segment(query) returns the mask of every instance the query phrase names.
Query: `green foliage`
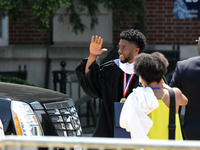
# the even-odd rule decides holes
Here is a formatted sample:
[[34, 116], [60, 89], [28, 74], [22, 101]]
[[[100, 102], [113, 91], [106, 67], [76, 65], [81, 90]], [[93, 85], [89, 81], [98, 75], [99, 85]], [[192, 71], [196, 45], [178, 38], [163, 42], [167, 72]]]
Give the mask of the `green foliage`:
[[45, 30], [48, 28], [49, 28], [49, 23], [51, 19], [57, 10], [62, 6], [70, 7], [70, 0], [28, 0], [30, 4], [31, 2], [32, 4], [32, 8], [34, 12], [37, 22], [34, 26], [36, 29]]
[[34, 85], [29, 83], [25, 80], [15, 77], [8, 77], [0, 76], [0, 82], [4, 82], [13, 83], [27, 85], [34, 86]]
[[72, 29], [74, 33], [78, 34], [78, 32], [79, 32], [83, 33], [86, 28], [87, 27], [83, 24], [79, 15], [82, 11], [86, 11], [87, 8], [87, 13], [89, 17], [90, 15], [91, 21], [91, 22], [90, 26], [92, 30], [96, 24], [97, 26], [98, 22], [98, 18], [96, 17], [96, 13], [100, 12], [99, 11], [98, 6], [100, 2], [97, 0], [89, 0], [91, 1], [85, 0], [75, 0], [77, 1], [71, 0], [71, 4], [70, 6], [66, 8], [66, 14], [70, 15], [69, 16], [70, 22], [73, 26], [73, 29]]
[[4, 17], [8, 15], [13, 21], [17, 22], [22, 21], [26, 21], [25, 18], [24, 14], [20, 11], [26, 8], [32, 10], [35, 16], [35, 19], [34, 28], [40, 31], [46, 31], [49, 27], [50, 21], [57, 10], [62, 6], [69, 7], [70, 5], [70, 0], [0, 0], [0, 17]]
[[138, 28], [144, 32], [145, 30], [144, 22], [144, 18], [146, 13], [144, 7], [144, 0], [0, 0], [0, 17], [5, 17], [3, 16], [9, 15], [10, 18], [15, 21], [26, 21], [24, 17], [20, 11], [26, 8], [32, 10], [35, 16], [35, 21], [34, 28], [41, 31], [46, 31], [49, 27], [52, 18], [57, 10], [62, 6], [66, 7], [66, 15], [69, 15], [69, 20], [73, 27], [72, 31], [78, 34], [78, 32], [83, 33], [86, 27], [82, 22], [79, 14], [83, 11], [87, 11], [87, 15], [91, 17], [91, 23], [90, 25], [91, 29], [98, 24], [98, 19], [96, 14], [100, 12], [98, 8], [99, 4], [103, 4], [105, 8], [110, 9], [113, 13], [113, 29], [120, 29], [122, 24], [121, 18], [123, 17], [119, 12], [124, 12], [130, 16], [130, 21], [132, 25], [132, 22], [134, 27]]
[[0, 17], [4, 17], [8, 15], [9, 15], [9, 17], [15, 21], [24, 21], [24, 17], [22, 16], [20, 12], [22, 7], [22, 3], [24, 3], [20, 0], [0, 0]]
[[[106, 1], [108, 0], [102, 0], [105, 7], [111, 10], [112, 10], [113, 14], [113, 28], [116, 29], [120, 29], [122, 25], [122, 23], [121, 19], [127, 16], [122, 16], [124, 15], [128, 15], [129, 17], [129, 21], [128, 23], [132, 25], [135, 28], [139, 29], [145, 33], [146, 31], [145, 29], [144, 18], [146, 14], [145, 7], [144, 9], [145, 1], [143, 0], [112, 0]], [[120, 13], [123, 12], [122, 14]]]

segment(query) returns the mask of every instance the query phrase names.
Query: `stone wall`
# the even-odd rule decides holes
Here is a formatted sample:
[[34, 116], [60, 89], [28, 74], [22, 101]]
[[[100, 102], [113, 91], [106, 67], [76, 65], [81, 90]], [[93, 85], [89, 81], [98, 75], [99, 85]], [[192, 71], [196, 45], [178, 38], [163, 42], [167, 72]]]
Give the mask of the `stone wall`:
[[[21, 46], [14, 45], [16, 46], [12, 46], [0, 47], [0, 59], [1, 61], [0, 66], [0, 70], [3, 71], [16, 71], [18, 70], [18, 66], [21, 65], [23, 70], [23, 66], [26, 65], [28, 74], [27, 79], [28, 82], [40, 87], [44, 87], [45, 75], [45, 64], [46, 52], [46, 48], [47, 47], [38, 45], [36, 46], [27, 46], [19, 45]], [[74, 70], [82, 58], [86, 58], [89, 54], [88, 45], [55, 45], [50, 47], [49, 54], [50, 60], [51, 60], [49, 76], [49, 89], [53, 89], [53, 85], [52, 71], [57, 71], [61, 70], [60, 62], [62, 61], [66, 61], [66, 70]], [[180, 49], [180, 59], [186, 59], [190, 57], [196, 56], [198, 55], [197, 51], [197, 47], [194, 45], [186, 46], [181, 44]], [[149, 49], [156, 50], [170, 50], [172, 49], [172, 45], [158, 45], [154, 46], [150, 46], [146, 47]], [[106, 57], [106, 56], [109, 52], [109, 51], [113, 50], [113, 46], [111, 45], [105, 45], [106, 48], [108, 48], [108, 52], [103, 53], [100, 57], [100, 61], [101, 60]]]
[[[20, 64], [22, 66], [22, 70], [24, 65], [26, 65], [26, 69], [28, 73], [27, 77], [27, 81], [32, 84], [39, 87], [44, 87], [45, 81], [45, 77], [46, 55], [46, 48], [45, 46], [35, 45], [36, 46], [30, 45], [17, 45], [13, 46], [8, 46], [0, 47], [0, 59], [1, 61], [0, 66], [0, 70], [3, 71], [17, 71]], [[52, 71], [60, 71], [61, 69], [60, 62], [65, 60], [66, 64], [66, 70], [75, 70], [76, 67], [80, 61], [80, 60], [89, 56], [89, 52], [88, 45], [78, 45], [80, 46], [72, 45], [61, 45], [55, 46], [55, 45], [50, 47], [49, 52], [49, 57], [51, 61], [50, 65], [49, 78], [49, 89], [53, 89], [53, 84]], [[113, 49], [112, 45], [105, 45], [108, 49], [109, 51]], [[100, 56], [100, 60], [102, 60], [107, 54], [108, 53], [104, 53]]]

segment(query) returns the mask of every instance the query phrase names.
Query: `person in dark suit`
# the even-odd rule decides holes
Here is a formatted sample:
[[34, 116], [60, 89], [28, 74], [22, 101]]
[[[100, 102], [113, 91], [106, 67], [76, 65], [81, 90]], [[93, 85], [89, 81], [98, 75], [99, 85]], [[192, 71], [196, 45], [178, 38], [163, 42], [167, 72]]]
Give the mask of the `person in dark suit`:
[[[183, 128], [183, 133], [186, 140], [200, 140], [200, 56], [196, 56], [186, 60], [178, 61], [176, 67], [175, 71], [173, 75], [170, 83], [169, 86], [174, 87], [178, 87], [182, 92], [188, 99], [188, 103], [186, 107], [185, 112]], [[198, 42], [198, 52], [200, 55], [200, 42]]]

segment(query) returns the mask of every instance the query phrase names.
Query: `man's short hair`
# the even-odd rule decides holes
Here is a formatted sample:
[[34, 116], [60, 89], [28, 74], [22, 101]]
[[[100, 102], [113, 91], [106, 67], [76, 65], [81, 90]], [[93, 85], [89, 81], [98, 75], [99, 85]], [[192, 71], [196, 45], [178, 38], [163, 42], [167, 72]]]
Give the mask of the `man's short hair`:
[[137, 29], [136, 30], [132, 29], [127, 30], [123, 31], [122, 31], [120, 35], [120, 39], [126, 40], [130, 42], [131, 43], [133, 43], [137, 45], [140, 50], [139, 49], [139, 53], [140, 53], [145, 50], [146, 46], [147, 45], [145, 36]]

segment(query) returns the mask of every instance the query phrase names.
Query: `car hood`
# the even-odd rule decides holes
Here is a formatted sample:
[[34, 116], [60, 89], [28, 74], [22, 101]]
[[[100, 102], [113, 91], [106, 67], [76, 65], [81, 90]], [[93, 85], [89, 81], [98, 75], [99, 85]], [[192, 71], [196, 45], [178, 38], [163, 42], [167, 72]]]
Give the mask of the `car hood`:
[[62, 93], [47, 89], [31, 86], [16, 84], [10, 83], [0, 82], [0, 97], [3, 98], [7, 98], [12, 100], [21, 101], [28, 103], [30, 103], [36, 101], [44, 103], [46, 102], [64, 100], [71, 100], [71, 98], [67, 95]]

